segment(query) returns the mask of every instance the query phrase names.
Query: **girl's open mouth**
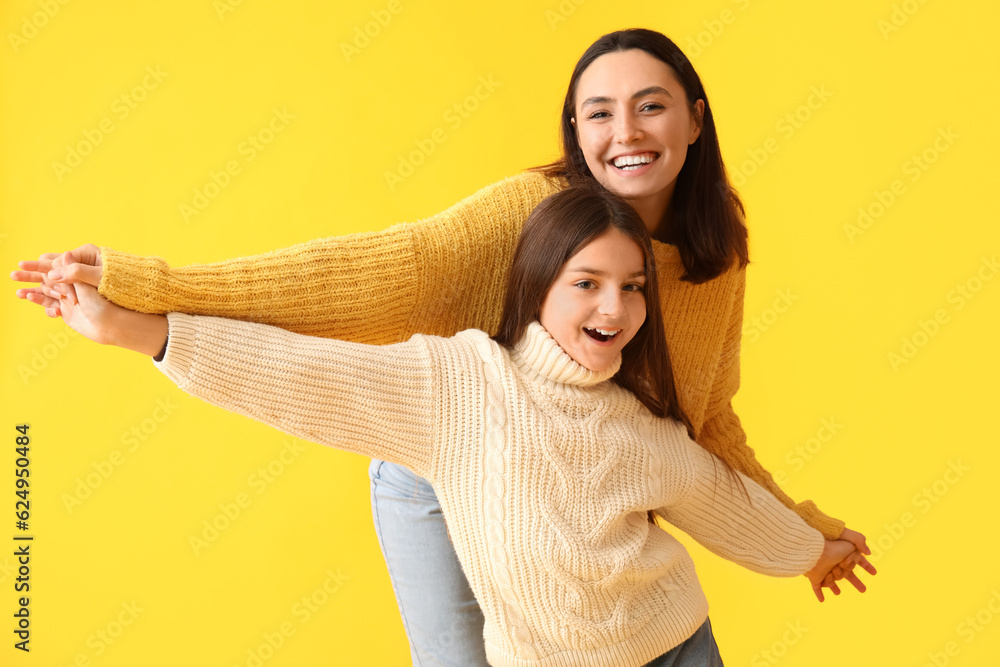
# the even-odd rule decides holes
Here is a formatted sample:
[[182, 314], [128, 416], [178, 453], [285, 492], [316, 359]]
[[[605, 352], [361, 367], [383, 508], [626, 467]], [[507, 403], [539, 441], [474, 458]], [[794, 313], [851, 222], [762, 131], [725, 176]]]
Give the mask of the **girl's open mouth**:
[[619, 334], [623, 330], [619, 329], [615, 330], [611, 329], [606, 330], [597, 328], [590, 328], [584, 327], [584, 330], [587, 335], [596, 340], [602, 342], [606, 342], [612, 339]]

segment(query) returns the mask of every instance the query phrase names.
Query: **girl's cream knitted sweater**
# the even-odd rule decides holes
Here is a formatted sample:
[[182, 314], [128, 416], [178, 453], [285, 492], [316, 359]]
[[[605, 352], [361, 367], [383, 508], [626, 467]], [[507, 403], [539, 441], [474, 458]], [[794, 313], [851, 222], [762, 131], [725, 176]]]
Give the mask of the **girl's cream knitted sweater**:
[[537, 322], [513, 351], [502, 348], [480, 331], [468, 329], [450, 338], [416, 335], [406, 342], [381, 347], [303, 336], [273, 327], [223, 319], [170, 314], [168, 348], [158, 367], [184, 390], [217, 405], [255, 418], [302, 438], [403, 464], [431, 481], [440, 501], [457, 552], [486, 618], [484, 634], [489, 662], [502, 667], [609, 666], [642, 665], [687, 639], [706, 620], [708, 607], [687, 552], [672, 536], [646, 519], [652, 509], [714, 552], [752, 570], [780, 577], [802, 574], [813, 566], [823, 550], [823, 536], [750, 479], [743, 478], [747, 496], [720, 472], [720, 465], [674, 420], [655, 418], [633, 395], [610, 381], [618, 365], [598, 374], [575, 363]]

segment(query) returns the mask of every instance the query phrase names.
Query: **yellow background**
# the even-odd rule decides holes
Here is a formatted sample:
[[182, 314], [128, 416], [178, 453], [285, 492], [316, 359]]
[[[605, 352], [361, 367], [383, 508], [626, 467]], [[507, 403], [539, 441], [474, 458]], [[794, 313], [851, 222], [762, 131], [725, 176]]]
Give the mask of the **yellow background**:
[[[1000, 15], [995, 3], [730, 1], [614, 3], [578, 0], [490, 3], [363, 0], [349, 3], [186, 0], [172, 3], [9, 1], [0, 8], [0, 255], [3, 265], [91, 242], [186, 263], [216, 260], [428, 216], [497, 179], [555, 158], [558, 112], [573, 63], [594, 38], [613, 29], [642, 26], [666, 32], [690, 55], [710, 94], [726, 160], [747, 205], [752, 239], [741, 389], [736, 406], [759, 457], [795, 499], [808, 499], [867, 535], [879, 556], [869, 592], [816, 603], [805, 581], [763, 578], [693, 548], [723, 657], [730, 665], [993, 665], [1000, 651], [1000, 577], [996, 565], [997, 328], [1000, 284], [990, 267], [1000, 247], [995, 201], [998, 50], [995, 31]], [[0, 663], [7, 665], [244, 665], [283, 623], [295, 630], [263, 665], [407, 665], [408, 649], [371, 523], [365, 459], [309, 445], [262, 489], [253, 476], [278, 458], [289, 437], [186, 397], [140, 356], [87, 343], [15, 296], [12, 282], [2, 308], [0, 504]], [[31, 654], [13, 649], [14, 426], [30, 423], [32, 471]], [[188, 541], [244, 493], [251, 502], [197, 555]], [[196, 216], [180, 213], [231, 159], [241, 170]], [[239, 145], [268, 125], [275, 109], [295, 115], [251, 161]], [[440, 128], [445, 138], [393, 189], [385, 177]], [[69, 172], [55, 169], [80, 142], [88, 154]], [[77, 505], [65, 502], [89, 476], [97, 487]], [[855, 234], [859, 207], [878, 214]], [[319, 295], [301, 293], [303, 304], [323, 310]], [[305, 618], [302, 597], [323, 601]], [[482, 77], [496, 87], [473, 100]], [[471, 110], [454, 123], [456, 103]]]

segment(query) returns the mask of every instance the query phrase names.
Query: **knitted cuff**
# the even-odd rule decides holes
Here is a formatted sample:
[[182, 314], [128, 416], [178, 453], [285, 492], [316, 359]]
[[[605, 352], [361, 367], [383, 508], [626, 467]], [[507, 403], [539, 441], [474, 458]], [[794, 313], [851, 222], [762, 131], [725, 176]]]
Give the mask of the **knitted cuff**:
[[168, 333], [166, 350], [161, 361], [155, 362], [158, 368], [182, 389], [186, 389], [189, 375], [197, 354], [197, 318], [180, 313], [172, 313], [167, 316], [168, 320]]
[[101, 247], [102, 278], [98, 289], [100, 294], [116, 304], [129, 309], [145, 313], [163, 314], [175, 309], [171, 306], [172, 296], [166, 286], [164, 278], [168, 271], [168, 266], [164, 260], [158, 257], [145, 257], [126, 253], [105, 247]]
[[828, 516], [818, 509], [813, 501], [808, 500], [800, 503], [795, 507], [796, 513], [808, 524], [822, 533], [825, 538], [831, 540], [839, 539], [845, 527], [845, 522]]

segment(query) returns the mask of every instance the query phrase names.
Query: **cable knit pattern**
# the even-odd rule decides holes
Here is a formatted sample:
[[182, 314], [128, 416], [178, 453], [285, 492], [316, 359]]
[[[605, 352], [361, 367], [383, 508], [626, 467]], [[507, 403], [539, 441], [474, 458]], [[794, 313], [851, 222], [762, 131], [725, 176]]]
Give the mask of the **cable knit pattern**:
[[[540, 200], [565, 186], [530, 171], [495, 183], [435, 216], [416, 223], [402, 223], [380, 231], [321, 239], [264, 254], [209, 264], [172, 268], [160, 258], [140, 257], [102, 247], [103, 276], [99, 291], [113, 302], [141, 312], [167, 313], [173, 311], [227, 317], [276, 325], [294, 332], [366, 343], [383, 344], [404, 341], [415, 333], [449, 336], [471, 327], [493, 333], [498, 325], [510, 262], [523, 222]], [[730, 404], [739, 387], [739, 354], [742, 326], [745, 271], [736, 268], [700, 286], [680, 281], [683, 269], [676, 247], [654, 242], [667, 337], [681, 403], [691, 420], [699, 443], [763, 486], [829, 538], [839, 537], [845, 524], [822, 513], [809, 501], [797, 504], [784, 493], [756, 457]]]
[[506, 533], [507, 520], [505, 508], [506, 501], [505, 462], [511, 454], [507, 451], [506, 418], [503, 387], [496, 370], [496, 362], [493, 358], [494, 348], [487, 339], [475, 340], [474, 346], [483, 364], [485, 413], [486, 423], [484, 443], [485, 451], [485, 473], [483, 493], [484, 517], [486, 524], [486, 551], [497, 591], [504, 604], [502, 613], [506, 620], [505, 624], [516, 646], [517, 657], [536, 661], [538, 657], [534, 649], [531, 630], [521, 610], [521, 604], [514, 590], [507, 554]]
[[269, 326], [215, 318], [170, 314], [168, 347], [158, 367], [187, 392], [307, 439], [404, 464], [431, 481], [440, 501], [457, 554], [485, 615], [484, 639], [490, 663], [503, 667], [627, 666], [644, 664], [685, 640], [703, 623], [709, 611], [689, 555], [668, 532], [646, 520], [653, 509], [718, 554], [755, 571], [778, 576], [799, 575], [812, 567], [823, 550], [822, 536], [750, 479], [744, 477], [751, 503], [715, 469], [720, 464], [675, 421], [655, 418], [629, 393], [611, 381], [618, 364], [599, 374], [578, 366], [536, 322], [512, 351], [500, 347], [479, 330], [468, 330], [449, 338], [417, 335], [405, 342], [380, 347], [302, 336]]

